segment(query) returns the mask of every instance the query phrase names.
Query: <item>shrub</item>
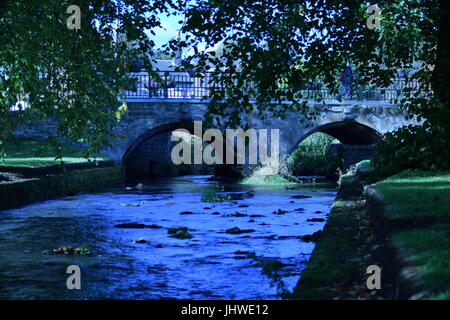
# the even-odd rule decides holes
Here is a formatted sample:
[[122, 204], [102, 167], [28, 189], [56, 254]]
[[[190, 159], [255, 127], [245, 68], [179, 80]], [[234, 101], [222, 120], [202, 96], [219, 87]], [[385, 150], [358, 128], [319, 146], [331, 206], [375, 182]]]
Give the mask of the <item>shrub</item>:
[[418, 169], [426, 171], [445, 170], [450, 170], [450, 140], [444, 131], [432, 130], [424, 126], [419, 126], [409, 125], [401, 128], [391, 133], [385, 134], [385, 141], [379, 144], [377, 148], [378, 156], [372, 160], [372, 164], [379, 174], [387, 177], [408, 169]]
[[334, 156], [329, 150], [330, 146], [335, 142], [335, 139], [328, 135], [321, 133], [315, 133], [307, 138], [301, 143], [299, 145], [292, 154], [289, 163], [289, 168], [293, 175], [313, 175], [334, 176], [341, 163], [340, 159]]

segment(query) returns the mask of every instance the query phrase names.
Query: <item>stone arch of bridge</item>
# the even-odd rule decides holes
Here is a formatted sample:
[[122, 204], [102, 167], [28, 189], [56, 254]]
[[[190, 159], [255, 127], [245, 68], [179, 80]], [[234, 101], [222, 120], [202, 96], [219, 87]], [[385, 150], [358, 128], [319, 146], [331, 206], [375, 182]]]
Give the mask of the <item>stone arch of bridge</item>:
[[[206, 130], [211, 129], [220, 129], [213, 126], [202, 123], [202, 136], [199, 136], [195, 129], [195, 125], [194, 121], [189, 120], [187, 121], [183, 121], [163, 124], [148, 130], [131, 143], [125, 152], [122, 158], [122, 164], [125, 169], [125, 173], [127, 180], [134, 180], [142, 178], [139, 172], [134, 171], [132, 163], [140, 148], [149, 140], [158, 136], [172, 132], [178, 129], [182, 129], [186, 130], [190, 133], [199, 137], [202, 138]], [[215, 175], [224, 176], [240, 177], [243, 173], [232, 165], [214, 165], [214, 171]], [[226, 149], [226, 145], [224, 145], [224, 153], [223, 157], [225, 160]]]
[[351, 121], [346, 120], [342, 121], [332, 122], [317, 126], [301, 136], [291, 147], [287, 156], [290, 156], [300, 143], [308, 137], [315, 133], [321, 132], [330, 135], [342, 143], [342, 144], [333, 149], [336, 156], [340, 157], [342, 161], [341, 165], [343, 169], [348, 169], [350, 166], [363, 160], [369, 159], [376, 155], [375, 145], [383, 140], [383, 136], [375, 129], [371, 127], [353, 120]]
[[364, 124], [354, 121], [338, 121], [317, 126], [300, 137], [290, 149], [288, 154], [290, 155], [303, 140], [315, 133], [321, 132], [331, 136], [338, 140], [345, 145], [352, 145], [367, 146], [374, 145], [382, 141], [383, 141], [383, 136], [376, 130]]
[[194, 128], [194, 121], [182, 121], [178, 122], [168, 123], [152, 128], [148, 130], [131, 143], [125, 152], [122, 158], [122, 164], [125, 165], [128, 163], [130, 158], [135, 151], [146, 141], [158, 135], [169, 132], [172, 132], [178, 129], [183, 129], [188, 130], [191, 134], [195, 135]]

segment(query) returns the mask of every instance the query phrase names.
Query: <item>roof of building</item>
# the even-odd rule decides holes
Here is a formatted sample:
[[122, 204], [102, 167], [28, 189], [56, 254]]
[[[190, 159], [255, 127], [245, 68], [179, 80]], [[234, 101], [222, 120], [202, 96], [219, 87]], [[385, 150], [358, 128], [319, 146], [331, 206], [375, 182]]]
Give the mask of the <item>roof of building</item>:
[[153, 62], [152, 60], [152, 65], [155, 70], [162, 71], [174, 71], [175, 67], [175, 64], [173, 60], [154, 60]]

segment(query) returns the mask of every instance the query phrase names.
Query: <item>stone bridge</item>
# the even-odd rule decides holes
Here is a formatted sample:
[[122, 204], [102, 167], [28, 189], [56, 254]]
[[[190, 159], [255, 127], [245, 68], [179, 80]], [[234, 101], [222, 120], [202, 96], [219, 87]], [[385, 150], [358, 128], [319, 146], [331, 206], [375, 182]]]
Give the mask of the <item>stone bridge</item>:
[[[116, 130], [123, 139], [116, 141], [113, 147], [104, 150], [104, 154], [123, 164], [129, 177], [137, 179], [161, 175], [174, 175], [186, 173], [206, 173], [203, 166], [194, 165], [187, 169], [185, 165], [177, 166], [172, 164], [170, 156], [172, 148], [176, 143], [171, 141], [171, 132], [177, 129], [187, 129], [192, 133], [193, 121], [202, 121], [207, 107], [206, 103], [191, 100], [171, 99], [164, 100], [148, 99], [127, 99], [128, 111]], [[327, 101], [326, 107], [322, 109], [316, 120], [302, 123], [302, 116], [297, 113], [288, 113], [285, 120], [280, 119], [262, 120], [254, 115], [250, 115], [248, 119], [253, 129], [280, 129], [280, 155], [287, 158], [302, 140], [314, 133], [321, 132], [334, 137], [343, 144], [341, 149], [344, 167], [372, 157], [374, 153], [374, 144], [383, 140], [383, 134], [412, 123], [405, 119], [403, 112], [397, 107], [386, 102], [372, 101], [359, 102], [355, 101]], [[310, 102], [309, 107], [313, 110], [319, 106], [314, 102]], [[196, 166], [195, 172], [189, 171]]]
[[[159, 99], [143, 98], [141, 99], [127, 99], [128, 111], [115, 129], [121, 139], [114, 141], [113, 146], [102, 150], [102, 154], [123, 165], [130, 179], [143, 179], [155, 176], [173, 176], [183, 174], [212, 174], [239, 175], [249, 167], [236, 166], [174, 165], [170, 157], [173, 146], [178, 143], [170, 141], [172, 132], [177, 129], [186, 129], [193, 133], [193, 121], [203, 121], [208, 103], [192, 99]], [[324, 107], [321, 103], [319, 116], [313, 121], [300, 122], [303, 116], [295, 112], [288, 113], [286, 119], [273, 118], [264, 121], [255, 115], [248, 115], [247, 121], [253, 129], [279, 129], [280, 137], [280, 156], [286, 158], [292, 153], [299, 143], [312, 134], [318, 132], [326, 133], [340, 141], [339, 155], [343, 160], [344, 169], [360, 161], [371, 157], [375, 154], [374, 145], [383, 139], [383, 134], [415, 122], [406, 120], [403, 111], [388, 102], [376, 101], [345, 101], [329, 100]], [[34, 124], [30, 124], [16, 131], [15, 135], [20, 138], [31, 139], [43, 139], [56, 134], [56, 122], [49, 120]], [[312, 100], [309, 104], [312, 112], [320, 106]]]

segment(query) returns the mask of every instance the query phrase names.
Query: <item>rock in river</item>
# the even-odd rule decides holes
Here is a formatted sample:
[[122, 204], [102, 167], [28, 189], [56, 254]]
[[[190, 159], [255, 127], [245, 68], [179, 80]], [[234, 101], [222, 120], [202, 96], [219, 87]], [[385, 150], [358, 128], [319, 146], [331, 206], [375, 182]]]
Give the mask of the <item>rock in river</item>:
[[247, 214], [243, 214], [239, 212], [235, 212], [234, 214], [227, 214], [223, 216], [226, 217], [244, 217], [248, 216]]
[[243, 230], [237, 227], [232, 227], [234, 228], [228, 229], [227, 228], [226, 233], [233, 234], [239, 234], [255, 232], [255, 230], [251, 229]]
[[322, 232], [320, 230], [310, 235], [301, 236], [300, 239], [304, 241], [305, 242], [316, 242], [319, 238]]
[[310, 218], [312, 219], [307, 219], [308, 222], [323, 222], [326, 220], [322, 218]]
[[142, 238], [141, 238], [137, 240], [132, 241], [135, 243], [142, 244], [146, 244], [150, 242], [146, 239]]
[[148, 225], [137, 223], [122, 223], [124, 224], [118, 224], [113, 226], [116, 228], [121, 228], [140, 229], [147, 228], [154, 229], [158, 229], [163, 227], [154, 224], [150, 225]]
[[171, 234], [171, 237], [179, 239], [191, 239], [192, 237], [192, 235], [188, 232], [188, 228], [186, 227], [180, 227], [178, 228], [170, 228], [168, 229], [168, 233]]
[[303, 199], [310, 198], [313, 196], [303, 195], [295, 195], [290, 197], [293, 199]]
[[279, 210], [273, 212], [273, 214], [274, 214], [280, 215], [285, 214], [289, 212], [281, 209], [277, 209]]

